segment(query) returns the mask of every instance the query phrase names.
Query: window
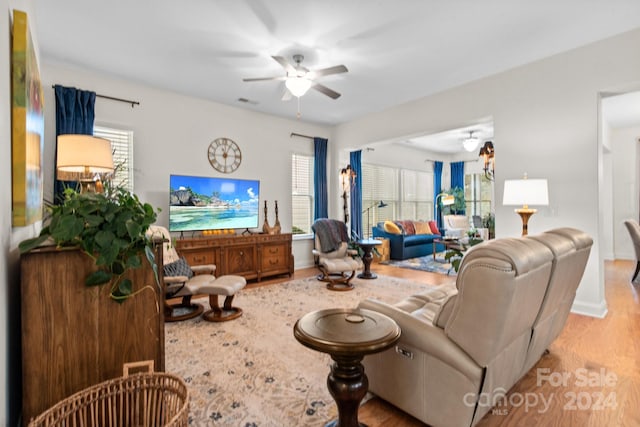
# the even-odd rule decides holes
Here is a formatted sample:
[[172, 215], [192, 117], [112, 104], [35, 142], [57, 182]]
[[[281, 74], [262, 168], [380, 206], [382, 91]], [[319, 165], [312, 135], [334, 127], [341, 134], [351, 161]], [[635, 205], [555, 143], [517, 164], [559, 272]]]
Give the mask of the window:
[[93, 132], [94, 136], [104, 138], [111, 142], [115, 172], [111, 183], [116, 187], [122, 187], [132, 192], [134, 191], [133, 156], [133, 132], [128, 130], [124, 130], [100, 126], [94, 126]]
[[[378, 222], [390, 219], [396, 219], [396, 212], [399, 210], [400, 202], [398, 194], [398, 169], [385, 166], [366, 164], [362, 164], [362, 200], [363, 218], [362, 226], [364, 237], [371, 237], [371, 227]], [[383, 208], [377, 208], [380, 200], [388, 205]], [[357, 215], [357, 212], [353, 212], [352, 215]]]
[[402, 193], [403, 195], [401, 209], [402, 219], [430, 220], [433, 216], [433, 173], [410, 170], [401, 170], [402, 182]]
[[[427, 220], [433, 218], [433, 173], [429, 172], [410, 170], [378, 165], [362, 164], [362, 196], [363, 218], [363, 233], [365, 237], [371, 236], [371, 229], [377, 223], [385, 220], [408, 219], [420, 219]], [[386, 203], [387, 207], [377, 208], [380, 201]]]
[[487, 179], [483, 174], [469, 174], [465, 176], [465, 196], [466, 212], [467, 216], [477, 215], [482, 217], [491, 212], [492, 188], [492, 182]]
[[312, 155], [292, 154], [292, 232], [294, 235], [299, 234], [313, 234], [311, 229], [314, 213], [314, 178], [313, 174], [314, 166], [314, 158]]

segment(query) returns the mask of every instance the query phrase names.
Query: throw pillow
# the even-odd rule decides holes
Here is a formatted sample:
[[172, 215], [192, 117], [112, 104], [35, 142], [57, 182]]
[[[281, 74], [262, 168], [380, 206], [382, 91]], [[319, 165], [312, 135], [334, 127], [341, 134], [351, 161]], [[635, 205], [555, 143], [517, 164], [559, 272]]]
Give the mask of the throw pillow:
[[184, 258], [177, 259], [177, 261], [164, 265], [163, 270], [165, 276], [185, 276], [189, 278], [193, 277], [194, 275], [193, 271], [189, 265]]
[[432, 232], [428, 222], [424, 221], [414, 221], [415, 233], [418, 234], [432, 234]]
[[429, 221], [429, 223], [428, 223], [431, 230], [431, 233], [434, 234], [440, 235], [440, 232], [435, 221]]
[[395, 223], [391, 221], [385, 221], [384, 224], [384, 228], [385, 232], [392, 234], [402, 234], [402, 230]]
[[416, 234], [414, 226], [413, 221], [409, 220], [405, 220], [401, 221], [395, 221], [396, 224], [403, 230], [405, 235], [414, 235]]

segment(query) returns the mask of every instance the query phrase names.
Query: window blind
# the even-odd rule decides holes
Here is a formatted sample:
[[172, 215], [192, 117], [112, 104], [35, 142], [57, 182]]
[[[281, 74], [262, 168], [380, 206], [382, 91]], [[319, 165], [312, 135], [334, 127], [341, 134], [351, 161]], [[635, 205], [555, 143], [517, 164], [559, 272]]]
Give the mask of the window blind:
[[313, 219], [313, 212], [314, 200], [313, 193], [314, 184], [313, 169], [314, 157], [309, 155], [297, 154], [292, 154], [292, 168], [291, 172], [292, 180], [292, 234], [312, 234], [311, 226]]
[[94, 126], [94, 136], [103, 138], [109, 140], [111, 144], [113, 156], [113, 161], [115, 170], [112, 184], [117, 187], [122, 187], [132, 192], [134, 191], [133, 146], [133, 132], [129, 130], [116, 129], [102, 126]]

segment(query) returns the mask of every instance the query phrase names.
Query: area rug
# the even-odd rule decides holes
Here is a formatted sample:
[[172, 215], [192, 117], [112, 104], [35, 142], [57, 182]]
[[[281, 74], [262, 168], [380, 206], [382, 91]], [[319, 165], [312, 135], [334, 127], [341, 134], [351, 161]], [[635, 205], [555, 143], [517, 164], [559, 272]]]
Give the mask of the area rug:
[[[330, 356], [304, 347], [293, 337], [293, 327], [297, 319], [311, 311], [327, 308], [355, 307], [361, 300], [371, 297], [390, 303], [394, 303], [409, 295], [429, 289], [432, 285], [379, 275], [377, 280], [354, 279], [355, 290], [347, 292], [330, 291], [314, 277], [250, 289], [245, 288], [237, 294], [234, 304], [244, 309], [244, 315], [236, 320], [222, 323], [212, 323], [197, 319], [165, 324], [166, 371], [182, 377], [188, 385], [190, 396], [190, 425], [197, 426], [280, 427], [321, 426], [338, 415], [335, 403], [325, 385], [331, 362]], [[196, 299], [195, 301], [209, 308], [207, 299]]]
[[421, 257], [414, 258], [403, 260], [391, 260], [383, 261], [382, 264], [384, 264], [396, 267], [425, 271], [453, 276], [457, 275], [451, 263], [446, 262], [444, 259], [444, 253], [436, 254], [436, 258], [435, 261], [432, 254]]

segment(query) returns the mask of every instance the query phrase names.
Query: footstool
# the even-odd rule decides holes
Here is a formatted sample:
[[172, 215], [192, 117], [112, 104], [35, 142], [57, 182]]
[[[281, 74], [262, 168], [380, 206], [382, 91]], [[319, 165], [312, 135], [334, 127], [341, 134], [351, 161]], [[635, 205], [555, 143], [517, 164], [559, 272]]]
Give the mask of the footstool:
[[[201, 287], [198, 291], [198, 293], [209, 295], [209, 301], [211, 309], [203, 313], [203, 320], [214, 322], [219, 322], [231, 320], [240, 317], [243, 312], [241, 308], [236, 307], [232, 307], [232, 302], [235, 295], [238, 291], [245, 287], [246, 281], [245, 277], [234, 275], [223, 275], [208, 284]], [[218, 303], [218, 295], [226, 296], [223, 307], [220, 307]]]

